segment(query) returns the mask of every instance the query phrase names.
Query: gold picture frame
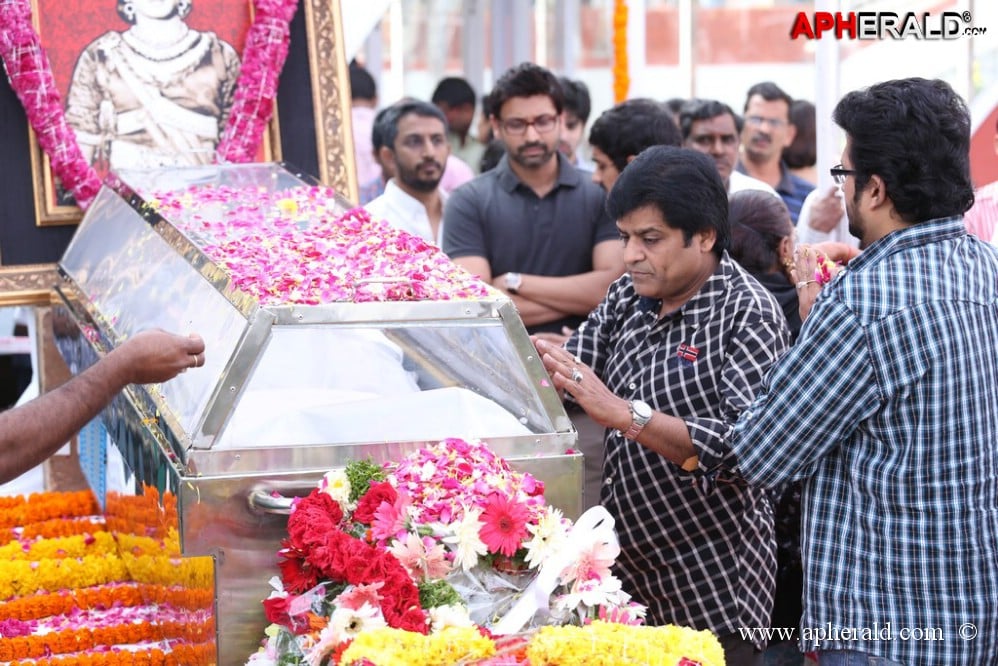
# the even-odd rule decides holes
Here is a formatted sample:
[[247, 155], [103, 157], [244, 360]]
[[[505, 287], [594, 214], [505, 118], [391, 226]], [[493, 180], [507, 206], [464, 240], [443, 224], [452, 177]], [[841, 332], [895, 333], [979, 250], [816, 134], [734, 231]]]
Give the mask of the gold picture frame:
[[[82, 0], [69, 12], [63, 0], [31, 0], [33, 25], [45, 49], [56, 87], [66, 107], [73, 103], [69, 94], [78, 73], [85, 72], [79, 84], [77, 117], [83, 122], [106, 123], [115, 129], [101, 131], [89, 126], [90, 140], [126, 148], [140, 145], [129, 140], [117, 141], [126, 132], [136, 132], [146, 128], [147, 148], [126, 150], [128, 167], [141, 166], [141, 150], [154, 151], [156, 155], [179, 156], [191, 150], [209, 160], [207, 143], [195, 143], [193, 133], [183, 134], [201, 119], [211, 119], [204, 114], [225, 82], [232, 82], [233, 73], [225, 64], [223, 47], [243, 58], [246, 38], [254, 19], [251, 4], [243, 0], [186, 0], [187, 11], [176, 14], [171, 20], [180, 21], [191, 37], [206, 35], [194, 41], [184, 38], [170, 47], [154, 47], [128, 36], [134, 23], [135, 9], [131, 9], [132, 20], [126, 22], [122, 6], [111, 0]], [[83, 215], [67, 193], [60, 190], [48, 155], [41, 150], [34, 130], [29, 127], [29, 137], [36, 220], [38, 226], [74, 225]], [[177, 75], [188, 81], [211, 81], [212, 94], [193, 89], [179, 91], [202, 108], [202, 113], [192, 113], [160, 96], [159, 92], [174, 87]], [[264, 135], [259, 159], [269, 161], [282, 159], [276, 111]], [[178, 112], [191, 117], [174, 120], [172, 129], [161, 123]], [[178, 71], [161, 69], [166, 62], [177, 62]], [[155, 120], [159, 107], [165, 107], [162, 121]], [[80, 129], [76, 129], [81, 147], [86, 145]], [[104, 115], [104, 105], [113, 99], [108, 116]], [[175, 50], [167, 56], [162, 53], [168, 48]], [[218, 79], [207, 79], [208, 71]]]
[[[340, 0], [300, 0], [299, 11], [304, 24], [311, 102], [311, 120], [314, 126], [315, 174], [319, 180], [352, 200], [357, 201], [358, 190], [351, 123], [348, 69], [343, 46]], [[22, 264], [0, 247], [0, 306], [17, 305], [48, 305], [51, 300], [51, 289], [58, 281], [56, 264]], [[42, 235], [59, 232], [80, 219], [81, 212], [74, 206], [75, 219], [70, 219], [69, 210], [64, 218], [42, 222], [39, 218], [38, 191], [53, 184], [44, 180], [51, 177], [51, 169], [44, 168], [46, 159], [38, 146], [33, 132], [29, 132], [27, 151], [30, 156], [31, 182], [34, 187], [35, 220], [23, 215], [12, 215], [11, 210], [21, 211], [24, 207], [7, 206], [0, 198], [0, 216], [14, 233], [36, 235], [50, 247], [52, 242], [42, 240]], [[302, 157], [288, 154], [281, 146], [279, 128], [275, 122], [269, 130], [275, 134], [266, 142], [273, 147], [272, 160], [290, 159], [296, 166], [308, 167], [313, 155]], [[290, 104], [283, 114], [291, 129], [304, 119], [295, 118], [295, 108]], [[289, 74], [287, 64], [281, 76]], [[297, 39], [293, 29], [292, 40]]]

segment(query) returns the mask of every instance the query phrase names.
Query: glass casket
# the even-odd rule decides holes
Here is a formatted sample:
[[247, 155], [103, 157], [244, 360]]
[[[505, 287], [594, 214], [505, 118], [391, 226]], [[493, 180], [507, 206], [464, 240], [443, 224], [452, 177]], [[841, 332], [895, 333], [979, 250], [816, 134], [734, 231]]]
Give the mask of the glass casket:
[[[301, 284], [322, 266], [303, 267], [289, 289], [260, 299], [219, 262], [217, 251], [231, 233], [245, 243], [266, 246], [288, 241], [260, 237], [254, 221], [280, 217], [291, 232], [308, 230], [318, 219], [344, 214], [350, 205], [281, 164], [253, 164], [115, 173], [89, 209], [62, 259], [55, 322], [57, 344], [72, 372], [79, 372], [139, 330], [156, 327], [179, 333], [197, 332], [206, 342], [206, 364], [161, 385], [128, 387], [80, 437], [83, 469], [102, 502], [110, 491], [167, 494], [183, 557], [211, 558], [218, 663], [242, 663], [258, 644], [266, 623], [260, 601], [268, 596], [268, 568], [274, 571], [291, 499], [311, 492], [323, 474], [354, 459], [390, 462], [427, 443], [450, 437], [483, 440], [515, 466], [545, 482], [547, 500], [574, 519], [582, 509], [582, 460], [573, 449], [577, 436], [510, 300], [483, 285], [484, 295], [444, 300], [386, 300], [400, 284], [404, 294], [420, 296], [410, 276], [397, 276], [389, 261], [374, 275], [339, 275], [335, 302], [303, 303]], [[303, 207], [301, 196], [320, 204]], [[296, 302], [279, 302], [290, 293]]]

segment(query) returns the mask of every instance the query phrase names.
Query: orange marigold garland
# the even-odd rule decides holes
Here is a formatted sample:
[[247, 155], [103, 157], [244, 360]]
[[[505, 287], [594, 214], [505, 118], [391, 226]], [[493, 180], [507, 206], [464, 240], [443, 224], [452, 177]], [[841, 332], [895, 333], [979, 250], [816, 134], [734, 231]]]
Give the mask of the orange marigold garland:
[[626, 0], [614, 0], [613, 27], [612, 41], [614, 58], [613, 69], [614, 102], [619, 103], [627, 99], [630, 85], [627, 38], [628, 20], [628, 6]]
[[[110, 495], [107, 515], [99, 516], [96, 500], [89, 491], [74, 493], [40, 493], [27, 497], [0, 497], [0, 529], [7, 528], [7, 541], [0, 540], [0, 646], [0, 663], [13, 661], [41, 666], [198, 666], [218, 663], [214, 619], [214, 568], [211, 558], [181, 558], [175, 496], [147, 486], [141, 496]], [[135, 621], [151, 613], [155, 622]]]
[[56, 518], [75, 518], [95, 515], [98, 511], [96, 500], [92, 492], [88, 491], [66, 493], [37, 493], [25, 498], [21, 496], [0, 498], [0, 528], [9, 528], [27, 525]]
[[49, 593], [42, 593], [16, 598], [0, 603], [0, 621], [14, 619], [25, 621], [70, 613], [75, 609], [109, 608], [113, 606], [131, 607], [146, 604], [164, 604], [192, 611], [210, 608], [214, 601], [214, 592], [210, 589], [191, 589], [175, 586], [153, 585], [129, 583], [110, 583], [110, 584]]
[[7, 536], [7, 540], [63, 537], [81, 534], [93, 534], [107, 531], [103, 518], [91, 516], [84, 516], [75, 518], [58, 518], [34, 523], [23, 527], [11, 528]]

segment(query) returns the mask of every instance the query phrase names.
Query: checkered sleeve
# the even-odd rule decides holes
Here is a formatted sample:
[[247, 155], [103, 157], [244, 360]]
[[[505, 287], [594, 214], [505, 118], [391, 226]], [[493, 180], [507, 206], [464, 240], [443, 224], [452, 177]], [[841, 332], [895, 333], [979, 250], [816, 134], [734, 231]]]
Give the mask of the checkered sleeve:
[[721, 401], [719, 418], [687, 417], [685, 421], [694, 446], [698, 453], [701, 471], [708, 471], [723, 467], [735, 467], [736, 460], [728, 445], [731, 432], [738, 417], [749, 405], [762, 388], [767, 371], [787, 349], [790, 340], [784, 322], [771, 318], [755, 316], [744, 319], [728, 341], [727, 352], [721, 372], [719, 391]]
[[796, 344], [773, 369], [765, 391], [745, 410], [733, 430], [731, 444], [741, 475], [752, 484], [773, 487], [811, 475], [817, 462], [835, 447], [846, 441], [854, 429], [883, 403], [870, 355], [867, 333], [852, 312], [837, 299], [821, 299], [807, 319]]

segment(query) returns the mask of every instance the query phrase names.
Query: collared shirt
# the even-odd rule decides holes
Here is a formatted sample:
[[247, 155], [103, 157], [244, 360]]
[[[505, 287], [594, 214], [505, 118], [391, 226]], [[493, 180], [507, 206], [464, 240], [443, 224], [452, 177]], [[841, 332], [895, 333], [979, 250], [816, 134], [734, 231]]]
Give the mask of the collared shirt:
[[[436, 234], [438, 235], [434, 236], [428, 215], [422, 202], [402, 190], [393, 179], [386, 184], [384, 193], [364, 207], [373, 218], [387, 221], [395, 227], [422, 238], [429, 243], [439, 246], [443, 228], [442, 218]], [[438, 190], [439, 194], [445, 203], [447, 195], [442, 190]]]
[[992, 240], [998, 232], [998, 180], [979, 188], [975, 193], [975, 204], [964, 214], [964, 219], [968, 232], [986, 241]]
[[729, 196], [737, 192], [747, 190], [756, 190], [768, 192], [776, 196], [780, 196], [777, 191], [765, 182], [747, 175], [736, 170], [733, 170], [729, 175], [729, 180], [727, 190]]
[[[614, 570], [634, 599], [649, 606], [648, 625], [673, 624], [711, 630], [720, 635], [735, 633], [739, 627], [768, 626], [773, 598], [775, 563], [772, 510], [764, 490], [684, 472], [663, 457], [611, 430], [606, 436], [601, 502], [614, 517], [622, 551]], [[725, 254], [715, 272], [681, 309], [660, 317], [661, 302], [636, 295], [629, 273], [612, 284], [605, 299], [566, 344], [566, 349], [590, 366], [616, 396], [647, 402], [652, 408], [684, 420], [695, 443], [716, 442], [727, 434], [741, 410], [750, 403], [768, 368], [788, 346], [789, 337], [783, 313], [771, 294]], [[704, 489], [705, 481], [716, 481], [712, 490]]]
[[[496, 167], [455, 190], [448, 199], [445, 211], [442, 250], [453, 259], [467, 256], [484, 257], [489, 263], [492, 275], [497, 276], [511, 271], [529, 274], [562, 277], [593, 271], [593, 249], [599, 242], [619, 240], [619, 232], [605, 211], [603, 190], [558, 154], [559, 170], [555, 187], [541, 198], [515, 175], [505, 154]], [[574, 315], [531, 328], [530, 332], [545, 331], [560, 332], [562, 326], [577, 327], [585, 318]]]
[[[775, 189], [787, 206], [793, 223], [796, 224], [804, 201], [808, 194], [815, 189], [814, 185], [791, 172], [784, 161], [780, 161], [780, 167], [781, 177]], [[743, 164], [739, 162], [734, 170], [743, 174], [749, 175]]]
[[[739, 419], [728, 448], [700, 449], [701, 465], [735, 452], [740, 473], [749, 483], [771, 486], [803, 478], [802, 549], [805, 573], [803, 628], [845, 629], [835, 638], [801, 640], [803, 649], [845, 649], [867, 652], [910, 665], [992, 665], [998, 653], [998, 283], [998, 249], [967, 234], [960, 216], [923, 222], [892, 233], [870, 245], [820, 293], [794, 347], [775, 365], [763, 392]], [[898, 632], [918, 628], [933, 640], [905, 640]], [[893, 640], [871, 634], [889, 624]]]

